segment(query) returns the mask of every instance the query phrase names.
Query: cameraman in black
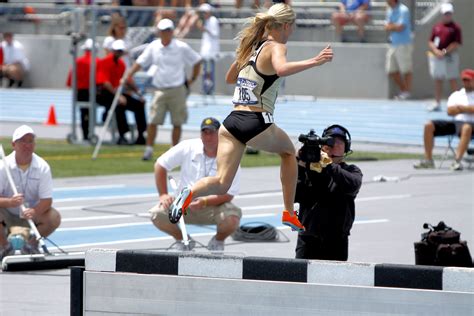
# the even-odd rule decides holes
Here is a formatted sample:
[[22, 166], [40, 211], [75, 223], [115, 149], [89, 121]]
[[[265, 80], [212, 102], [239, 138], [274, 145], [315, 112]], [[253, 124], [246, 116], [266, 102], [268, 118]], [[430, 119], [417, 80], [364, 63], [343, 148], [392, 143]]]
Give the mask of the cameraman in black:
[[298, 152], [298, 178], [295, 202], [300, 203], [299, 219], [306, 228], [304, 232], [299, 233], [296, 248], [296, 258], [347, 261], [348, 257], [348, 237], [355, 218], [355, 205], [354, 201], [362, 183], [362, 172], [357, 166], [344, 163], [345, 156], [351, 153], [351, 137], [349, 131], [340, 125], [331, 125], [324, 130], [321, 138], [316, 135], [312, 129], [309, 134], [299, 136], [299, 140], [304, 144]]

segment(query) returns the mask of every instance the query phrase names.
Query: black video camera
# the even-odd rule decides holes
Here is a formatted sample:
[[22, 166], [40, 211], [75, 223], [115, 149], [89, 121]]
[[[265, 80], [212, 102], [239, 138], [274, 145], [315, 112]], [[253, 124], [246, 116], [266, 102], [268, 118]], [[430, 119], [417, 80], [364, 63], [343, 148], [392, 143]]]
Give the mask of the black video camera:
[[334, 138], [330, 137], [319, 137], [312, 128], [308, 134], [301, 134], [298, 138], [299, 142], [304, 143], [299, 152], [299, 159], [307, 163], [319, 162], [321, 158], [321, 146], [326, 145], [333, 147], [335, 143]]

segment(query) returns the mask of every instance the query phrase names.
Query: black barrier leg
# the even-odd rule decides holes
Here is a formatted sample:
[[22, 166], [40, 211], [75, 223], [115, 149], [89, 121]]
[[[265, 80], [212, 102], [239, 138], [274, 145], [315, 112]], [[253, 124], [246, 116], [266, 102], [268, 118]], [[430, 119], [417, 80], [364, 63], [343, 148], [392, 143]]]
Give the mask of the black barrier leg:
[[71, 267], [70, 270], [70, 316], [83, 316], [83, 276], [85, 268], [83, 267]]

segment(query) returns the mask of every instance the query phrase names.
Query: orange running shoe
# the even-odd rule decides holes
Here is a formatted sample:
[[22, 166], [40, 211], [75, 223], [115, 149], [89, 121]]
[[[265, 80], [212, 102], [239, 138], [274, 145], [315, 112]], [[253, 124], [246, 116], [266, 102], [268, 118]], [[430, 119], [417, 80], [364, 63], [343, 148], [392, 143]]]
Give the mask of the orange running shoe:
[[192, 200], [192, 192], [190, 188], [186, 187], [185, 186], [173, 202], [168, 211], [169, 219], [172, 224], [177, 223], [191, 202]]
[[293, 211], [293, 216], [289, 211], [285, 210], [284, 210], [282, 214], [282, 223], [287, 226], [291, 227], [292, 230], [295, 231], [301, 232], [305, 230], [305, 228], [300, 222], [295, 211]]

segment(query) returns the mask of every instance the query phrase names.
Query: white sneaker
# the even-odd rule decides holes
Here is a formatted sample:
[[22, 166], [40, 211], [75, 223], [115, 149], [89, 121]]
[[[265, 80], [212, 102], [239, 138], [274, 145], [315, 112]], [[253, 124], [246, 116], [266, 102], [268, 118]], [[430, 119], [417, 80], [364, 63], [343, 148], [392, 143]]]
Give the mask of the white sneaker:
[[148, 161], [152, 159], [153, 155], [153, 149], [147, 148], [146, 148], [143, 155], [142, 160], [144, 161]]
[[427, 110], [430, 112], [437, 112], [442, 110], [441, 105], [441, 104], [436, 102], [432, 104], [427, 107]]
[[405, 92], [402, 92], [396, 96], [395, 95], [395, 99], [403, 101], [408, 99], [412, 96], [411, 95], [409, 92], [403, 91]]
[[197, 242], [193, 239], [188, 235], [188, 245], [186, 246], [182, 240], [179, 240], [174, 243], [170, 248], [177, 251], [190, 251], [195, 248], [196, 243]]
[[435, 168], [434, 161], [432, 160], [427, 160], [426, 159], [419, 161], [420, 162], [414, 164], [413, 167], [416, 169], [433, 169]]
[[450, 170], [455, 171], [461, 171], [463, 170], [463, 166], [461, 162], [454, 161], [450, 167]]
[[224, 251], [224, 246], [225, 242], [223, 241], [218, 241], [214, 235], [211, 240], [209, 242], [207, 247], [209, 251]]

